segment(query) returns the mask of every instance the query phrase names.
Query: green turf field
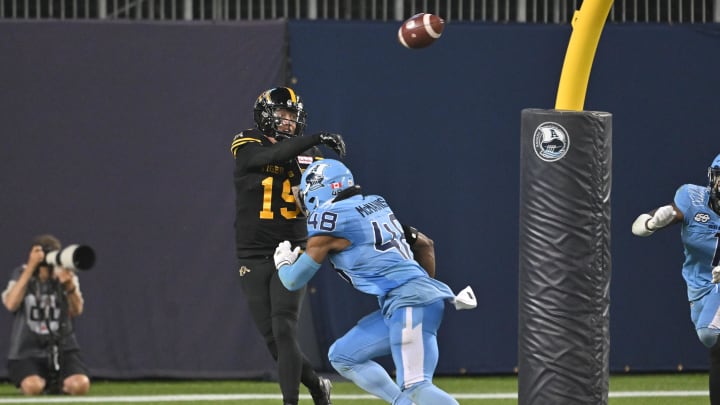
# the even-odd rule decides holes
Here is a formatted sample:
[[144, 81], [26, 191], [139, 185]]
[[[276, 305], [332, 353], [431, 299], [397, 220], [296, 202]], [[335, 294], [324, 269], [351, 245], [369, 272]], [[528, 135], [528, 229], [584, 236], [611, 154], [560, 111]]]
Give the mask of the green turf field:
[[[90, 395], [84, 397], [50, 396], [28, 398], [20, 395], [16, 389], [7, 382], [0, 383], [0, 404], [17, 403], [29, 404], [54, 403], [91, 403], [107, 405], [134, 403], [171, 405], [190, 404], [216, 404], [275, 405], [281, 402], [277, 384], [273, 382], [242, 381], [113, 381], [94, 380]], [[678, 373], [658, 375], [612, 375], [610, 381], [610, 405], [707, 405], [707, 374]], [[436, 384], [454, 395], [462, 405], [508, 405], [517, 403], [517, 379], [512, 376], [502, 377], [446, 377], [436, 378]], [[333, 380], [333, 405], [381, 404], [385, 402], [373, 398], [352, 384], [338, 377], [330, 376]], [[306, 391], [301, 391], [302, 397], [299, 405], [313, 405]]]

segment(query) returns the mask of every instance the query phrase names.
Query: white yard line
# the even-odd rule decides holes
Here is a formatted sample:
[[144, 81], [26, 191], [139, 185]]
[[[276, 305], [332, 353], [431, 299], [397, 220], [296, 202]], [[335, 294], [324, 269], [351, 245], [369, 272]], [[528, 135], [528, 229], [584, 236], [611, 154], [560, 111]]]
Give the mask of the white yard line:
[[[44, 403], [101, 403], [116, 402], [139, 403], [210, 401], [266, 400], [282, 400], [281, 396], [277, 394], [189, 394], [185, 395], [142, 395], [120, 396], [96, 396], [74, 397], [63, 396], [57, 397], [33, 397], [11, 398], [0, 398], [0, 404]], [[700, 397], [709, 395], [707, 391], [622, 391], [618, 392], [610, 392], [609, 397], [621, 398], [640, 397]], [[459, 393], [450, 395], [458, 399], [517, 399], [517, 393]], [[369, 400], [378, 398], [370, 395], [333, 395], [333, 399], [344, 400]], [[301, 395], [301, 399], [310, 399], [310, 395]]]

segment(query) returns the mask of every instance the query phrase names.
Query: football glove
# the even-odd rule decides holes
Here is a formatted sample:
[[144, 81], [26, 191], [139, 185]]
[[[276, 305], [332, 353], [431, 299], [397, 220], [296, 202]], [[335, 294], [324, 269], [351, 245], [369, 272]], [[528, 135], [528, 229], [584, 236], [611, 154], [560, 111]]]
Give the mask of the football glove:
[[477, 307], [477, 301], [474, 292], [470, 286], [467, 286], [456, 295], [451, 301], [454, 305], [457, 310], [469, 309], [473, 309]]
[[716, 284], [720, 282], [720, 266], [715, 266], [712, 270], [712, 283], [714, 283]]
[[346, 153], [346, 147], [341, 135], [332, 133], [324, 132], [319, 133], [321, 143], [329, 147], [330, 148], [341, 157], [344, 157]]
[[653, 231], [664, 227], [671, 223], [674, 218], [676, 214], [674, 209], [672, 205], [667, 205], [657, 209], [652, 218], [648, 219], [646, 226], [648, 230]]
[[297, 259], [300, 254], [300, 247], [298, 246], [293, 249], [289, 241], [280, 242], [274, 253], [274, 260], [276, 269], [280, 269], [282, 266], [289, 265], [293, 264]]

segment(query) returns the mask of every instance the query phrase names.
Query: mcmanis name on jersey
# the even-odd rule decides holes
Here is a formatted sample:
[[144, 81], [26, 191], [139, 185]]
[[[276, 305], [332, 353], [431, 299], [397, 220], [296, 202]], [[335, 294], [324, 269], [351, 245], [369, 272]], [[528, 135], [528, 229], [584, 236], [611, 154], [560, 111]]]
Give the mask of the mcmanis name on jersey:
[[374, 200], [370, 202], [356, 206], [355, 208], [360, 215], [364, 217], [378, 211], [388, 207], [388, 205], [382, 197], [379, 197]]

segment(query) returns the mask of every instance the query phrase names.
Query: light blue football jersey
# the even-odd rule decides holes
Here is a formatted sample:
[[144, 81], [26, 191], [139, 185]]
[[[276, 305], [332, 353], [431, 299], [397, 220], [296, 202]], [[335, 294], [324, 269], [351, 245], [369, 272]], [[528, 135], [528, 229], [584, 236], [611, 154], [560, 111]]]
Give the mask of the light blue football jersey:
[[383, 313], [387, 316], [399, 307], [428, 304], [439, 300], [453, 298], [453, 292], [446, 284], [431, 278], [414, 259], [409, 245], [405, 239], [401, 224], [383, 197], [375, 195], [356, 195], [336, 202], [330, 201], [322, 205], [309, 215], [307, 222], [309, 236], [326, 235], [349, 240], [352, 244], [342, 252], [330, 252], [329, 260], [342, 277], [360, 291], [377, 296]]
[[685, 258], [682, 271], [687, 286], [688, 300], [693, 301], [699, 299], [712, 290], [716, 285], [711, 282], [712, 276], [712, 267], [717, 266], [720, 259], [720, 252], [718, 252], [718, 243], [720, 223], [720, 217], [709, 206], [709, 188], [702, 186], [687, 184], [678, 188], [674, 199], [674, 203], [682, 213], [684, 217], [681, 235], [684, 248]]

